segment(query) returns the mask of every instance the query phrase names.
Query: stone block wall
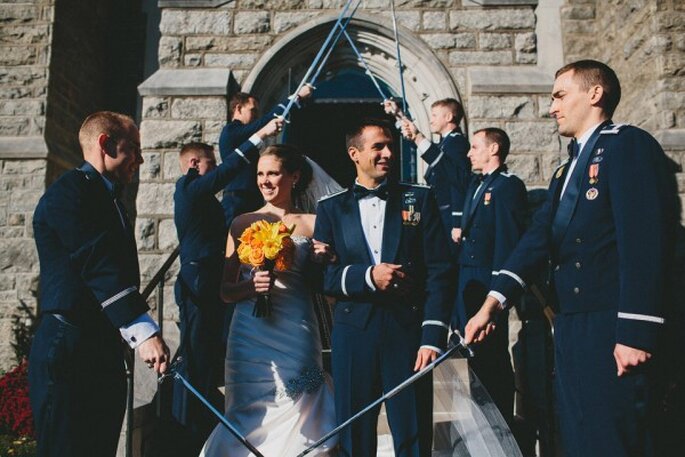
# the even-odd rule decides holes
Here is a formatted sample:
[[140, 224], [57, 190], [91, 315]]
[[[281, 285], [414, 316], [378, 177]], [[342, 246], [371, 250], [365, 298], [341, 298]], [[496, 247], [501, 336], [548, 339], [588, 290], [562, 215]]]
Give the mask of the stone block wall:
[[14, 364], [14, 354], [10, 345], [12, 334], [12, 316], [18, 313], [20, 300], [33, 309], [37, 308], [38, 276], [38, 261], [32, 234], [32, 214], [38, 200], [44, 191], [47, 168], [47, 148], [44, 140], [50, 53], [51, 47], [54, 0], [28, 0], [21, 2], [0, 2], [0, 373]]

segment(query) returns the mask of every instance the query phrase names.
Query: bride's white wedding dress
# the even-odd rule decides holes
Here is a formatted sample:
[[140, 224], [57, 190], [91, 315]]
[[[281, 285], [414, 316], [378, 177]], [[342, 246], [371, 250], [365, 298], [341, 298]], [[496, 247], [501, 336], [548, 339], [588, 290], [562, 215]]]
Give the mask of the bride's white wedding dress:
[[[330, 380], [322, 368], [320, 335], [312, 298], [312, 291], [303, 273], [304, 268], [309, 260], [310, 240], [302, 236], [292, 236], [296, 249], [292, 268], [288, 271], [276, 271], [277, 278], [271, 293], [273, 307], [269, 318], [257, 318], [252, 316], [255, 299], [246, 299], [236, 304], [228, 338], [225, 368], [226, 394], [226, 417], [263, 455], [271, 457], [294, 457], [335, 427], [335, 413]], [[245, 457], [252, 455], [220, 423], [212, 433], [202, 449], [201, 456], [212, 457]], [[336, 444], [333, 438], [327, 443], [309, 455], [334, 455], [331, 449]], [[242, 265], [241, 279], [250, 278], [250, 268]]]

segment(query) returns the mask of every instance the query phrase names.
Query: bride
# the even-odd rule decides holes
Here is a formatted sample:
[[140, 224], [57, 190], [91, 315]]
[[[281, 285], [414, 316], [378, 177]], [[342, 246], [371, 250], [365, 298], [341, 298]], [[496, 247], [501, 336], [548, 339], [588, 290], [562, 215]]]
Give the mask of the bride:
[[[327, 246], [312, 239], [316, 215], [302, 213], [293, 202], [307, 188], [313, 171], [304, 156], [291, 146], [275, 144], [262, 151], [257, 168], [257, 185], [266, 203], [260, 210], [237, 217], [233, 222], [228, 236], [221, 294], [225, 302], [236, 303], [228, 339], [225, 366], [226, 400], [226, 417], [263, 455], [290, 457], [298, 454], [335, 426], [335, 415], [330, 380], [322, 368], [320, 336], [312, 299], [313, 292], [307, 273], [311, 268], [311, 258], [321, 262], [329, 260], [332, 255]], [[293, 265], [289, 270], [272, 273], [262, 271], [252, 272], [249, 266], [240, 264], [236, 251], [239, 238], [245, 228], [257, 220], [282, 221], [289, 227], [296, 226], [292, 238], [296, 248]], [[252, 455], [219, 423], [202, 448], [201, 457], [235, 457]], [[257, 319], [252, 314], [257, 294], [270, 292], [272, 305], [271, 316]], [[335, 443], [333, 438], [310, 455], [333, 456]]]

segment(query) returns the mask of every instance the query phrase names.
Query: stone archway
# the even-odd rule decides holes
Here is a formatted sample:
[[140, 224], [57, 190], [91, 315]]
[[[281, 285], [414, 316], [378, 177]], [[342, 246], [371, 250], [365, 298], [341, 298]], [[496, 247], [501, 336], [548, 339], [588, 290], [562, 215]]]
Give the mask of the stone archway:
[[[265, 105], [271, 105], [283, 99], [300, 81], [325, 39], [336, 19], [334, 15], [327, 15], [302, 25], [289, 32], [261, 57], [243, 83], [243, 90], [258, 94]], [[451, 75], [427, 44], [413, 35], [409, 30], [399, 29], [407, 102], [420, 130], [429, 132], [430, 103], [443, 98], [450, 97], [460, 100], [459, 92]], [[394, 95], [401, 95], [400, 80], [396, 62], [396, 47], [391, 20], [358, 13], [348, 26], [347, 30], [374, 74], [392, 90]], [[363, 67], [342, 37], [326, 64], [325, 73], [334, 74], [343, 69]], [[424, 163], [417, 160], [417, 176], [423, 176]]]

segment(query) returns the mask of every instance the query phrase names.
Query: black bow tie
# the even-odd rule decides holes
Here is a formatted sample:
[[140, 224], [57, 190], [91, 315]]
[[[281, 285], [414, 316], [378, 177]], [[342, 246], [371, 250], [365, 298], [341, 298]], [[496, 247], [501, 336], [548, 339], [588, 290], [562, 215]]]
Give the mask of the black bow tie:
[[355, 184], [353, 188], [353, 192], [356, 199], [358, 200], [363, 198], [369, 196], [377, 197], [383, 200], [386, 200], [388, 195], [387, 185], [383, 184], [373, 189], [369, 189], [358, 184]]
[[573, 160], [577, 158], [579, 154], [579, 146], [575, 138], [574, 138], [569, 142], [568, 146], [568, 150], [569, 160]]

